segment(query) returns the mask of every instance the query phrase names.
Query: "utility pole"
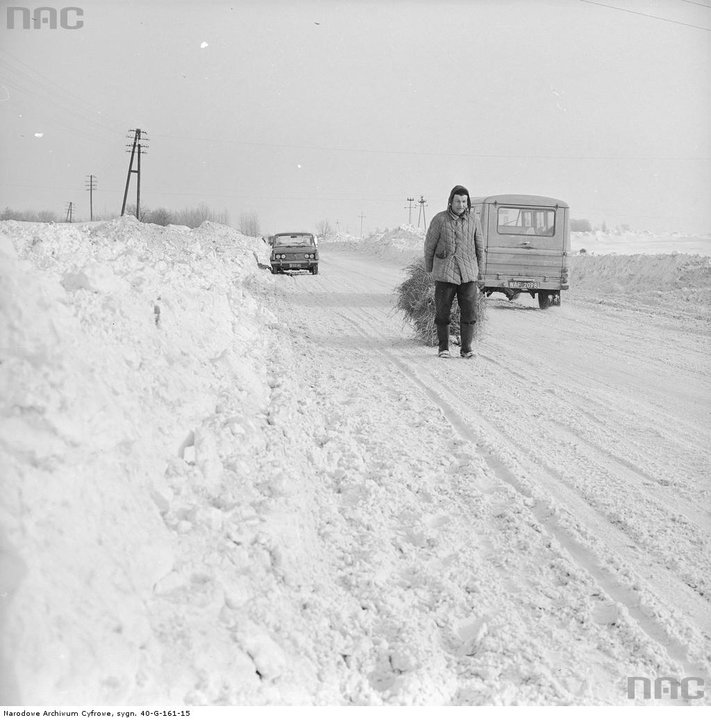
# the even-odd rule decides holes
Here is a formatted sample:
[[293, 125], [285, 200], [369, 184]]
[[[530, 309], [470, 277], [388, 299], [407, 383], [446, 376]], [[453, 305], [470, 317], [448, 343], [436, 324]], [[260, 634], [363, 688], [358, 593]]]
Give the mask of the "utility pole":
[[73, 221], [73, 202], [69, 201], [67, 205], [66, 215], [65, 218], [65, 222], [70, 223], [74, 222]]
[[[140, 219], [140, 206], [141, 166], [141, 155], [147, 151], [147, 145], [141, 140], [147, 140], [146, 132], [138, 129], [128, 131], [134, 133], [132, 144], [125, 147], [130, 148], [131, 154], [122, 207], [121, 216], [125, 215], [125, 210], [130, 180], [131, 173], [136, 173], [137, 179], [136, 219]], [[137, 156], [137, 169], [133, 169], [134, 160]]]
[[365, 216], [361, 209], [361, 214], [359, 215], [360, 219], [360, 238], [362, 241], [363, 235], [363, 220]]
[[93, 221], [93, 192], [96, 188], [97, 179], [93, 174], [89, 174], [86, 189], [89, 190], [90, 196], [90, 220]]
[[417, 227], [419, 228], [420, 224], [420, 216], [423, 220], [423, 226], [426, 230], [426, 220], [425, 213], [426, 201], [421, 194], [419, 202], [418, 203], [420, 206], [418, 214], [418, 223]]
[[408, 203], [407, 210], [408, 208], [408, 225], [411, 225], [411, 221], [412, 203], [413, 203], [415, 199], [413, 197], [409, 197], [405, 199]]

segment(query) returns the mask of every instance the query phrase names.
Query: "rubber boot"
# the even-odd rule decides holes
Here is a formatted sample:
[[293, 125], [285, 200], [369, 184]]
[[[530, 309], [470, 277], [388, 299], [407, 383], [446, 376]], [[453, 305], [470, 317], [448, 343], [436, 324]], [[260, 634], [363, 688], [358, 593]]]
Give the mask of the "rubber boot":
[[437, 331], [438, 343], [438, 352], [447, 351], [449, 350], [449, 325], [436, 324]]
[[460, 351], [462, 356], [469, 355], [472, 351], [472, 342], [474, 333], [475, 323], [466, 323], [462, 322], [460, 330], [461, 334], [461, 346]]

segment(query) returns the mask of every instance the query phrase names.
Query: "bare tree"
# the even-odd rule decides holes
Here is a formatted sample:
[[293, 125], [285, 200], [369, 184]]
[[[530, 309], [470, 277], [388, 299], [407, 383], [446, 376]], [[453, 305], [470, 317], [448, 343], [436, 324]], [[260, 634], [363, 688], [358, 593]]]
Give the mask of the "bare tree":
[[578, 219], [570, 218], [570, 230], [573, 232], [592, 232], [592, 227], [590, 221], [586, 219]]
[[[150, 222], [150, 218], [151, 210], [145, 206], [141, 206], [141, 207], [138, 219], [141, 222]], [[136, 204], [127, 204], [125, 210], [125, 215], [136, 217]]]
[[251, 237], [257, 237], [260, 233], [258, 216], [253, 212], [249, 212], [240, 214], [239, 229], [242, 234]]
[[327, 239], [331, 235], [333, 234], [333, 230], [328, 220], [324, 219], [316, 223], [316, 228], [318, 236], [323, 240]]
[[38, 211], [30, 210], [25, 211], [17, 210], [6, 207], [0, 214], [0, 220], [14, 220], [32, 222], [56, 222], [59, 220], [58, 216], [54, 211], [48, 210], [42, 210]]
[[43, 222], [48, 223], [57, 221], [57, 215], [55, 212], [48, 210], [40, 210], [37, 214], [37, 218], [39, 222]]
[[162, 226], [166, 226], [172, 223], [171, 213], [166, 208], [158, 208], [147, 214], [146, 219], [147, 222]]

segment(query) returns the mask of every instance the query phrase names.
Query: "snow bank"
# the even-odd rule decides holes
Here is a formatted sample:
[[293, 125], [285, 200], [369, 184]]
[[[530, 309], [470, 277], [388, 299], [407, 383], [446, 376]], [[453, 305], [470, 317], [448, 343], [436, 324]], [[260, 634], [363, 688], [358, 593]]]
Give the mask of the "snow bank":
[[395, 251], [401, 253], [421, 253], [424, 243], [425, 233], [425, 229], [406, 224], [404, 224], [392, 230], [386, 230], [378, 232], [370, 236], [366, 239], [366, 243], [374, 248], [379, 249], [386, 248], [391, 251]]
[[[215, 491], [223, 469], [202, 423], [206, 418], [238, 412], [229, 428], [237, 448], [234, 473], [246, 472], [259, 439], [250, 429], [250, 417], [264, 408], [267, 390], [265, 329], [275, 319], [254, 294], [268, 257], [266, 245], [209, 222], [198, 228], [146, 226], [127, 218], [106, 223], [59, 225], [0, 222], [0, 385], [3, 401], [0, 428], [0, 462], [3, 480], [0, 544], [2, 575], [2, 702], [85, 704], [141, 701], [141, 696], [156, 699], [154, 688], [141, 689], [156, 634], [146, 604], [163, 583], [175, 588], [174, 569], [180, 560], [178, 538], [191, 524], [214, 522], [208, 512], [196, 518], [180, 500], [185, 491], [207, 495]], [[225, 398], [241, 397], [240, 408], [224, 407]], [[266, 641], [257, 654], [269, 655]]]
[[352, 236], [342, 235], [334, 239], [330, 238], [321, 245], [328, 249], [337, 250], [357, 250], [376, 258], [399, 261], [421, 255], [425, 236], [425, 230], [407, 224], [403, 224], [396, 228], [377, 231], [361, 240]]
[[707, 236], [684, 236], [677, 234], [658, 235], [632, 232], [614, 233], [571, 233], [572, 250], [577, 253], [570, 258], [570, 293], [572, 298], [594, 300], [612, 305], [621, 303], [641, 306], [670, 315], [709, 318], [711, 310], [711, 239]]
[[573, 291], [578, 293], [595, 294], [601, 299], [615, 295], [634, 296], [651, 304], [660, 304], [669, 300], [696, 304], [700, 307], [711, 305], [711, 256], [679, 254], [660, 255], [579, 255], [572, 258], [570, 283]]

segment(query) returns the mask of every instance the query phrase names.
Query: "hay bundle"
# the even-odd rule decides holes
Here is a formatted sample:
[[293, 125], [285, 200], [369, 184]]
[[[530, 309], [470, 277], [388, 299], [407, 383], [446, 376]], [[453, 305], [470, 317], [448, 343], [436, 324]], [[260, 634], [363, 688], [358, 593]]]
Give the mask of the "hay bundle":
[[[437, 345], [437, 334], [434, 320], [435, 314], [434, 283], [430, 274], [425, 271], [423, 258], [419, 258], [410, 263], [405, 270], [407, 274], [406, 280], [396, 288], [397, 298], [396, 307], [414, 327], [417, 337], [428, 345], [433, 346]], [[477, 291], [476, 316], [477, 322], [475, 326], [474, 339], [478, 337], [481, 331], [485, 316], [486, 299], [483, 293]], [[452, 307], [450, 330], [450, 335], [454, 336], [453, 340], [455, 344], [459, 343], [460, 312], [456, 298]]]

